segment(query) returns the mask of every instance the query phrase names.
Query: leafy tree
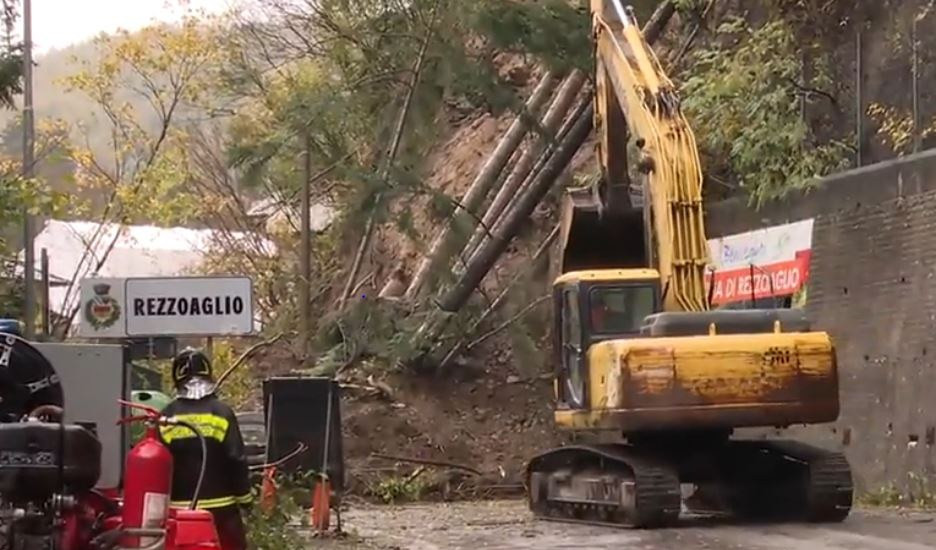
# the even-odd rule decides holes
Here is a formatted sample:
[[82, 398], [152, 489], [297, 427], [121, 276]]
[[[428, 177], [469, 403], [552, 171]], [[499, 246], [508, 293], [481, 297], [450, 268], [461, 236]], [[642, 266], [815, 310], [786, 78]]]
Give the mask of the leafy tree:
[[[61, 212], [66, 205], [66, 195], [51, 189], [45, 180], [39, 178], [25, 179], [23, 175], [21, 156], [1, 155], [0, 160], [0, 317], [7, 316], [18, 317], [22, 309], [23, 288], [21, 280], [17, 282], [15, 273], [16, 261], [16, 248], [9, 245], [8, 238], [12, 236], [19, 237], [24, 214], [27, 210], [33, 215], [49, 215]], [[63, 136], [57, 125], [45, 123], [37, 125], [36, 159], [47, 158], [52, 151], [61, 149]]]
[[97, 109], [93, 122], [104, 125], [108, 129], [110, 155], [102, 155], [85, 146], [73, 145], [68, 153], [76, 166], [75, 182], [79, 189], [93, 192], [100, 199], [82, 206], [84, 215], [102, 223], [90, 238], [65, 301], [72, 318], [77, 309], [77, 280], [101, 268], [117, 241], [120, 232], [109, 232], [109, 226], [143, 222], [164, 225], [189, 221], [198, 214], [198, 199], [187, 188], [190, 176], [187, 126], [204, 116], [205, 95], [218, 75], [217, 64], [220, 60], [221, 28], [213, 22], [189, 17], [177, 25], [154, 25], [132, 34], [124, 32], [95, 39], [100, 54], [96, 59], [81, 61], [79, 70], [64, 80], [69, 91], [79, 92], [92, 100]]
[[[812, 135], [800, 112], [801, 47], [788, 22], [783, 19], [774, 19], [757, 28], [751, 28], [741, 17], [734, 17], [722, 24], [717, 30], [713, 45], [696, 52], [694, 62], [686, 73], [682, 89], [684, 107], [694, 126], [707, 160], [706, 169], [709, 175], [718, 174], [740, 186], [757, 206], [792, 190], [808, 188], [820, 177], [845, 167], [850, 149], [846, 142], [839, 140], [821, 141]], [[822, 55], [815, 54], [813, 87], [819, 89], [832, 87]]]
[[[524, 98], [496, 63], [503, 54], [521, 54], [558, 71], [589, 66], [590, 51], [588, 15], [561, 0], [540, 2], [431, 0], [373, 0], [350, 2], [346, 0], [300, 3], [273, 0], [258, 4], [257, 11], [241, 12], [230, 36], [226, 77], [228, 93], [242, 97], [230, 122], [229, 160], [254, 190], [280, 198], [291, 207], [297, 206], [299, 189], [305, 175], [303, 160], [308, 156], [313, 174], [313, 200], [330, 200], [342, 213], [343, 228], [334, 230], [337, 235], [359, 235], [365, 219], [394, 223], [403, 234], [414, 235], [413, 210], [429, 210], [431, 216], [445, 217], [454, 207], [454, 199], [425, 185], [426, 153], [447, 131], [450, 117], [485, 110], [494, 114], [521, 107]], [[388, 162], [405, 96], [414, 94], [394, 160]], [[338, 266], [330, 261], [317, 274], [327, 286]], [[382, 334], [376, 314], [368, 317], [366, 334]], [[387, 347], [369, 336], [372, 341], [351, 347], [371, 350]], [[426, 53], [413, 87], [415, 64], [424, 45]], [[348, 330], [339, 335], [346, 345]], [[354, 325], [352, 308], [347, 325]], [[332, 323], [323, 322], [325, 333]]]
[[[253, 100], [232, 125], [231, 162], [256, 180], [284, 182], [293, 197], [302, 176], [294, 159], [304, 154], [307, 135], [316, 172], [338, 163], [340, 167], [318, 182], [351, 206], [349, 213], [374, 208], [373, 198], [383, 192], [387, 203], [396, 198], [433, 192], [422, 185], [425, 152], [447, 127], [440, 119], [445, 108], [467, 111], [480, 107], [495, 113], [522, 105], [522, 99], [492, 63], [496, 54], [518, 52], [534, 56], [559, 69], [588, 65], [588, 18], [561, 0], [533, 3], [502, 0], [463, 2], [452, 0], [369, 0], [363, 3], [334, 0], [300, 6], [284, 1], [267, 2], [262, 24], [246, 17], [238, 23], [243, 32], [233, 35], [240, 47], [232, 48], [230, 83]], [[430, 40], [401, 149], [386, 183], [373, 176], [384, 158], [422, 41], [427, 34]]]
[[2, 44], [0, 44], [0, 104], [5, 108], [15, 108], [15, 96], [22, 93], [23, 45], [14, 39], [15, 35], [15, 27], [19, 18], [19, 2], [15, 0], [1, 0], [0, 7], [3, 11], [0, 15], [4, 28]]

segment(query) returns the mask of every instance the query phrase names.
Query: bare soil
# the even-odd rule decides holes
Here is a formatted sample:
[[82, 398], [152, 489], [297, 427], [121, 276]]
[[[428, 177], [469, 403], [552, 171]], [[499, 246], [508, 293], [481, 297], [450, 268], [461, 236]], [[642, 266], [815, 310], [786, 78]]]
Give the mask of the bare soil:
[[522, 382], [512, 377], [490, 374], [472, 379], [424, 380], [399, 377], [386, 384], [393, 389], [393, 400], [346, 398], [342, 405], [345, 454], [350, 492], [368, 496], [380, 482], [389, 479], [407, 477], [421, 466], [404, 461], [374, 457], [379, 454], [396, 457], [452, 463], [476, 470], [480, 475], [452, 467], [430, 467], [418, 476], [425, 490], [421, 497], [451, 499], [520, 492], [525, 464], [533, 455], [557, 444], [560, 440], [551, 423], [551, 382], [540, 379]]

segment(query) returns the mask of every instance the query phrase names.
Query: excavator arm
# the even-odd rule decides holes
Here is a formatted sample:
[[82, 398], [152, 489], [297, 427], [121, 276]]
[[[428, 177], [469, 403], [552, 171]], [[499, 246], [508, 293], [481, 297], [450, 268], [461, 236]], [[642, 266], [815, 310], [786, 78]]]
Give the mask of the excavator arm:
[[[598, 155], [603, 177], [595, 194], [571, 193], [568, 200], [564, 235], [566, 270], [596, 269], [607, 266], [589, 262], [584, 249], [595, 246], [594, 237], [604, 232], [608, 246], [621, 246], [620, 237], [643, 242], [643, 254], [621, 262], [621, 251], [592, 251], [591, 257], [612, 258], [624, 267], [651, 267], [658, 270], [663, 290], [663, 310], [668, 311], [703, 311], [708, 309], [704, 272], [709, 259], [704, 230], [702, 195], [702, 174], [695, 137], [681, 109], [679, 95], [638, 26], [631, 8], [624, 8], [619, 0], [591, 0], [596, 56], [595, 126], [599, 137]], [[630, 196], [633, 187], [627, 164], [628, 147], [637, 151], [637, 158], [631, 158], [642, 185], [642, 212], [637, 213]], [[589, 235], [587, 242], [574, 242], [574, 234]]]

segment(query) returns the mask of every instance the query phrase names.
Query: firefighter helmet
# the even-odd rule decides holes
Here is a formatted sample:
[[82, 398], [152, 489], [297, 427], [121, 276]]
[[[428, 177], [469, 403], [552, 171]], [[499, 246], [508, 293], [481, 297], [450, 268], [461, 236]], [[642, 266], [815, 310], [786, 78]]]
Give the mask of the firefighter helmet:
[[213, 392], [214, 388], [212, 367], [209, 358], [202, 351], [191, 348], [187, 348], [177, 355], [173, 362], [172, 369], [172, 380], [180, 398], [199, 399]]

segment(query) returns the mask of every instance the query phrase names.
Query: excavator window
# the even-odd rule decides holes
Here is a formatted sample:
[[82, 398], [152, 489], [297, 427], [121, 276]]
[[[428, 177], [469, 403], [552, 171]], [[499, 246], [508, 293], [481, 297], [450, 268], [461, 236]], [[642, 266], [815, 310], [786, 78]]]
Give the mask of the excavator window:
[[562, 349], [565, 386], [563, 394], [568, 404], [575, 408], [584, 407], [585, 393], [585, 379], [584, 366], [582, 362], [582, 329], [579, 308], [579, 300], [578, 289], [573, 287], [565, 290], [563, 294], [563, 308]]
[[630, 285], [626, 286], [604, 287], [593, 287], [589, 293], [589, 308], [591, 319], [591, 332], [595, 334], [635, 334], [639, 332], [644, 318], [656, 312], [656, 304], [657, 300], [655, 287], [650, 285]]

